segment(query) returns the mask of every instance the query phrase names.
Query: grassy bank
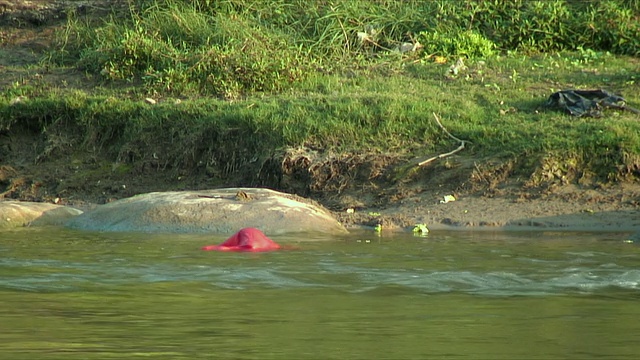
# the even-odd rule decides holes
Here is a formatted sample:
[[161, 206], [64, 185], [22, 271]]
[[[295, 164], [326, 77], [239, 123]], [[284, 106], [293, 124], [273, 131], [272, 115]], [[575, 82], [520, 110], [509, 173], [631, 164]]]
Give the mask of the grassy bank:
[[70, 63], [105, 80], [140, 81], [147, 89], [163, 93], [211, 95], [228, 98], [236, 98], [258, 91], [270, 92], [293, 88], [317, 71], [335, 73], [350, 67], [366, 67], [383, 62], [402, 69], [403, 60], [430, 61], [436, 56], [482, 58], [506, 51], [532, 53], [587, 49], [625, 55], [640, 55], [640, 2], [625, 0], [593, 1], [530, 1], [514, 0], [501, 2], [483, 1], [397, 1], [393, 0], [330, 2], [311, 2], [299, 0], [253, 1], [246, 0], [200, 1], [131, 1], [129, 8], [99, 22], [72, 14], [65, 32], [61, 33], [58, 45], [50, 58], [56, 63]]
[[[639, 5], [633, 1], [578, 2], [568, 1], [510, 1], [506, 2], [398, 1], [351, 2], [239, 1], [139, 2], [105, 20], [73, 14], [42, 63], [25, 70], [24, 74], [70, 69], [83, 78], [80, 86], [44, 81], [42, 76], [25, 76], [5, 88], [0, 96], [0, 129], [6, 133], [25, 131], [42, 135], [38, 161], [89, 151], [117, 163], [153, 162], [158, 168], [203, 171], [233, 178], [241, 168], [251, 167], [254, 174], [269, 164], [279, 162], [287, 149], [304, 148], [324, 153], [358, 153], [393, 154], [404, 161], [450, 151], [458, 145], [432, 119], [436, 112], [449, 132], [470, 143], [461, 154], [479, 159], [514, 161], [527, 176], [590, 177], [606, 180], [637, 176], [640, 165], [640, 126], [638, 115], [618, 110], [606, 110], [604, 118], [574, 118], [543, 106], [550, 93], [567, 88], [605, 88], [624, 95], [631, 106], [640, 107], [640, 72], [638, 27]], [[403, 44], [411, 44], [411, 51], [399, 51]], [[454, 67], [461, 57], [465, 66]]]

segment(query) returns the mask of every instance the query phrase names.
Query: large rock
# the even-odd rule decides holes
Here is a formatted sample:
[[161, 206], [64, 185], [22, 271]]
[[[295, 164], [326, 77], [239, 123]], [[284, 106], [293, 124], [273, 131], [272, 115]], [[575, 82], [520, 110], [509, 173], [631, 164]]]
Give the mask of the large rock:
[[173, 192], [157, 192], [139, 195], [99, 206], [71, 220], [67, 225], [73, 228], [103, 231], [128, 231], [231, 234], [245, 227], [255, 227], [270, 235], [298, 232], [316, 232], [332, 234], [347, 233], [346, 229], [325, 209], [299, 197], [267, 189], [249, 188], [228, 188], [212, 190]]
[[0, 228], [12, 228], [32, 225], [36, 226], [47, 225], [62, 225], [71, 218], [82, 214], [82, 211], [74, 208], [47, 203], [9, 201], [2, 201], [0, 204]]

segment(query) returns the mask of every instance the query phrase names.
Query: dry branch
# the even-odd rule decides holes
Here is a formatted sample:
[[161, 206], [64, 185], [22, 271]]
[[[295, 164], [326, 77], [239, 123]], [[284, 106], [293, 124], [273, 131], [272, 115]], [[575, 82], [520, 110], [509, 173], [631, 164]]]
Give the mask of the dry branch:
[[465, 144], [469, 142], [458, 138], [453, 135], [443, 126], [438, 117], [434, 112], [433, 114], [435, 120], [442, 130], [450, 137], [455, 140], [460, 142], [460, 144], [457, 148], [452, 151], [445, 153], [443, 153], [425, 160], [418, 163], [417, 166], [420, 167], [438, 159], [441, 159], [454, 154], [460, 151], [465, 148]]

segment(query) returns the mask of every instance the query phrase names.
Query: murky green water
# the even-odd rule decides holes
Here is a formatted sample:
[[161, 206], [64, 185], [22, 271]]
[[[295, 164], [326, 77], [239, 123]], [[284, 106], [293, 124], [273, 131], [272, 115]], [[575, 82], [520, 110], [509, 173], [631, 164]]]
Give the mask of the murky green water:
[[[638, 359], [640, 351], [640, 245], [623, 243], [621, 234], [524, 233], [431, 233], [428, 238], [402, 237], [379, 237], [369, 234], [322, 242], [298, 244], [298, 250], [258, 254], [200, 252], [198, 247], [223, 240], [200, 235], [105, 234], [49, 229], [24, 229], [0, 233], [0, 359], [193, 359], [197, 358], [240, 359]], [[281, 243], [296, 245], [295, 238], [274, 238]]]

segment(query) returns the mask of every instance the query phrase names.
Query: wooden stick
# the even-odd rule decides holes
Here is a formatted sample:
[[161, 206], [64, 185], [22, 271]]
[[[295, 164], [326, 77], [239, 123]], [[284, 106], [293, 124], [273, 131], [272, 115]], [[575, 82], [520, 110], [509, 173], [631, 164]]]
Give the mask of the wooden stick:
[[640, 115], [640, 110], [634, 108], [626, 105], [619, 105], [615, 106], [609, 105], [608, 107], [616, 108], [617, 109], [626, 110], [634, 113]]
[[429, 163], [438, 159], [441, 159], [445, 157], [450, 156], [460, 151], [465, 148], [465, 144], [469, 142], [458, 138], [453, 135], [443, 126], [438, 117], [434, 112], [433, 114], [435, 120], [442, 130], [450, 137], [455, 140], [460, 142], [460, 144], [457, 148], [452, 151], [435, 156], [420, 162], [416, 165], [419, 167], [423, 166]]

